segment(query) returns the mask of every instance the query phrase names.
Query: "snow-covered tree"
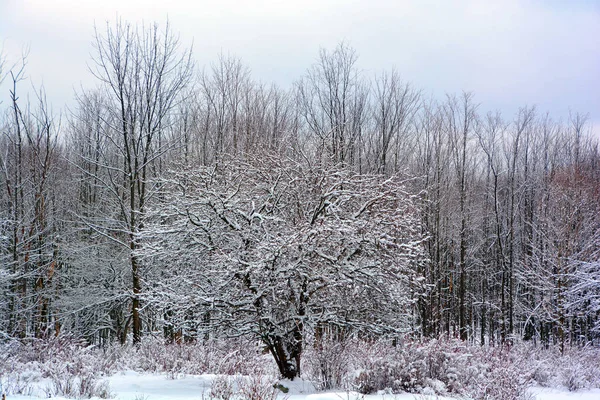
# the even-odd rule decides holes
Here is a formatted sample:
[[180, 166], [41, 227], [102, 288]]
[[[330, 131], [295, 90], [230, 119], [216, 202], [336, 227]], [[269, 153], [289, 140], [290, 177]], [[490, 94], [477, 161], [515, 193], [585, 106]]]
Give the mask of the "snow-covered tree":
[[[130, 315], [126, 319], [131, 322], [134, 343], [141, 341], [142, 323], [140, 298], [142, 270], [136, 251], [138, 247], [137, 235], [143, 225], [145, 210], [154, 189], [149, 183], [151, 178], [160, 174], [164, 157], [171, 144], [167, 136], [175, 112], [182, 101], [194, 69], [190, 50], [182, 49], [178, 38], [167, 23], [162, 29], [158, 24], [135, 26], [118, 20], [114, 27], [108, 24], [105, 33], [97, 31], [94, 43], [95, 51], [91, 71], [100, 83], [99, 91], [85, 93], [80, 96], [79, 109], [74, 118], [73, 139], [74, 149], [72, 162], [80, 176], [80, 209], [77, 218], [88, 233], [87, 244], [97, 240], [96, 250], [100, 255], [94, 259], [106, 267], [120, 263], [126, 255], [129, 273], [128, 296], [131, 304]], [[101, 261], [110, 247], [107, 242], [115, 247], [113, 263]], [[129, 323], [124, 323], [122, 337], [126, 337]], [[123, 298], [122, 292], [112, 296]], [[90, 263], [80, 260], [79, 266]], [[120, 282], [114, 289], [123, 289]], [[116, 275], [122, 276], [119, 270]]]
[[261, 340], [275, 359], [282, 376], [294, 379], [300, 372], [300, 360], [307, 333], [323, 327], [337, 327], [348, 331], [379, 334], [410, 330], [413, 322], [413, 304], [418, 286], [416, 270], [423, 258], [421, 229], [414, 199], [406, 190], [401, 178], [356, 174], [346, 169], [313, 167], [309, 162], [297, 162], [272, 156], [249, 160], [228, 159], [214, 166], [176, 171], [164, 184], [161, 204], [155, 206], [153, 224], [147, 226], [142, 253], [151, 258], [163, 276], [152, 281], [157, 303], [201, 308], [205, 315], [204, 322], [216, 327], [220, 333], [230, 335], [252, 335]]
[[34, 103], [21, 101], [19, 95], [20, 84], [24, 79], [26, 61], [25, 57], [20, 64], [11, 70], [10, 107], [6, 115], [6, 122], [0, 125], [0, 308], [4, 321], [0, 326], [0, 332], [15, 337], [46, 337], [55, 327], [55, 308], [53, 304], [56, 291], [56, 271], [58, 267], [57, 251], [59, 239], [60, 219], [64, 210], [61, 205], [62, 185], [59, 172], [64, 166], [60, 159], [60, 149], [57, 140], [60, 125], [50, 110], [43, 88], [34, 92], [38, 100]]

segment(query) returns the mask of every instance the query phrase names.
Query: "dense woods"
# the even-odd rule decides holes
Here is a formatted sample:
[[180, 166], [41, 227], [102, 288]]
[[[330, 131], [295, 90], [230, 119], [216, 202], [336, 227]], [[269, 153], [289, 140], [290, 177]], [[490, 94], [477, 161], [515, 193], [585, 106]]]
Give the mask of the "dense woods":
[[431, 99], [392, 68], [371, 75], [357, 68], [358, 56], [346, 42], [320, 52], [314, 62], [289, 90], [254, 80], [242, 60], [221, 54], [213, 64], [199, 68], [170, 26], [117, 23], [97, 30], [90, 67], [97, 86], [77, 93], [77, 105], [59, 118], [40, 90], [25, 100], [25, 62], [1, 71], [10, 89], [0, 118], [0, 333], [3, 338], [43, 338], [68, 334], [95, 344], [140, 342], [145, 334], [162, 334], [168, 342], [200, 341], [212, 338], [252, 335], [273, 355], [282, 376], [293, 378], [300, 372], [302, 348], [346, 337], [453, 337], [485, 345], [509, 344], [520, 339], [544, 346], [598, 345], [600, 337], [600, 155], [585, 115], [573, 113], [566, 121], [559, 121], [530, 105], [511, 116], [480, 112], [475, 93], [459, 93]]

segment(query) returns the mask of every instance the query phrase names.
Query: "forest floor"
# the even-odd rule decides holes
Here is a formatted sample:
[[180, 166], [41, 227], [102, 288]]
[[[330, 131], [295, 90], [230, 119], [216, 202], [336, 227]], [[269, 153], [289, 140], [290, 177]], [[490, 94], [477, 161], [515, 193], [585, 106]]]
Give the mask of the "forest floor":
[[[302, 379], [277, 381], [278, 372], [272, 357], [264, 352], [254, 341], [243, 338], [184, 344], [165, 344], [161, 338], [148, 338], [137, 346], [115, 344], [102, 348], [66, 338], [26, 343], [11, 341], [0, 344], [0, 394], [6, 394], [6, 400], [57, 399], [182, 400], [420, 400], [478, 399], [499, 400], [600, 400], [600, 349], [593, 347], [568, 347], [562, 352], [556, 347], [543, 348], [520, 342], [511, 347], [480, 346], [453, 339], [418, 341], [405, 341], [397, 347], [383, 341], [368, 342], [352, 339], [341, 342], [323, 342], [323, 347], [306, 346], [302, 363]], [[342, 389], [321, 390], [328, 387]]]
[[[218, 375], [189, 375], [174, 377], [164, 373], [160, 374], [141, 373], [133, 371], [124, 371], [105, 378], [110, 391], [110, 397], [116, 400], [206, 400], [210, 398], [210, 389]], [[288, 381], [280, 382], [290, 390], [287, 394], [277, 391], [266, 393], [262, 400], [396, 400], [454, 400], [458, 398], [421, 394], [387, 394], [383, 393], [368, 395], [347, 391], [317, 391], [309, 381], [297, 380], [292, 382]], [[564, 388], [546, 388], [535, 386], [528, 390], [529, 400], [600, 400], [600, 389], [590, 389], [571, 392]], [[46, 387], [49, 383], [42, 380], [26, 395], [15, 395], [7, 396], [7, 400], [26, 400], [48, 398]], [[63, 397], [51, 397], [57, 400], [66, 399]], [[459, 399], [464, 400], [464, 396]]]

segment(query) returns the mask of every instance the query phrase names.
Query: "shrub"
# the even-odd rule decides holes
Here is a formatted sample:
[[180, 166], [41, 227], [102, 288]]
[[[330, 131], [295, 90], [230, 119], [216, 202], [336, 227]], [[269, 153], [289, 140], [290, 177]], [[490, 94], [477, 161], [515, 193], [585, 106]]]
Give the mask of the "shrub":
[[502, 399], [511, 398], [516, 399], [524, 395], [529, 381], [523, 374], [523, 358], [516, 353], [511, 353], [508, 349], [473, 346], [457, 340], [431, 340], [426, 342], [408, 341], [397, 347], [390, 347], [385, 356], [378, 355], [367, 360], [361, 371], [354, 380], [354, 387], [363, 394], [371, 393], [386, 389], [396, 393], [404, 392], [419, 393], [453, 394], [470, 396], [477, 399]]
[[149, 372], [168, 373], [171, 378], [175, 378], [180, 375], [191, 374], [197, 375], [206, 373], [227, 375], [260, 373], [267, 374], [275, 371], [275, 366], [271, 359], [261, 354], [259, 346], [255, 343], [242, 339], [232, 339], [216, 340], [203, 343], [181, 343], [165, 344], [163, 339], [147, 338], [138, 347], [128, 346], [124, 349], [122, 358], [124, 364], [120, 369], [130, 369]]
[[216, 377], [212, 382], [210, 390], [210, 398], [217, 400], [231, 400], [236, 392], [234, 387], [234, 383], [232, 377], [228, 376], [221, 375]]
[[277, 384], [278, 383], [276, 379], [272, 377], [259, 375], [252, 375], [247, 377], [243, 377], [238, 381], [239, 393], [244, 400], [277, 400], [278, 396], [281, 392]]

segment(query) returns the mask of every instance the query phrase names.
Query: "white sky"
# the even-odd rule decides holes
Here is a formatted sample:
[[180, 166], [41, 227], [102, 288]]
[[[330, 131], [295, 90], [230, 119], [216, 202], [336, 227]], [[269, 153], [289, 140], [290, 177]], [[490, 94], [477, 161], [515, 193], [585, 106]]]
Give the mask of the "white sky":
[[[94, 85], [93, 80], [87, 70], [94, 23], [101, 27], [118, 16], [131, 21], [165, 21], [167, 17], [184, 42], [194, 42], [194, 54], [200, 66], [213, 62], [220, 51], [239, 56], [258, 79], [287, 86], [302, 75], [315, 60], [320, 47], [332, 48], [343, 39], [358, 51], [360, 69], [375, 72], [395, 66], [407, 80], [439, 98], [445, 93], [455, 93], [464, 90], [473, 92], [483, 111], [499, 109], [506, 117], [512, 116], [519, 106], [536, 105], [540, 112], [549, 112], [557, 119], [567, 119], [570, 110], [589, 114], [596, 132], [600, 134], [600, 0], [464, 0], [458, 1], [328, 0], [278, 1], [206, 0], [0, 0], [0, 45], [11, 60], [18, 58], [23, 47], [29, 46], [28, 72], [35, 84], [43, 83], [56, 109], [72, 101], [74, 89]], [[7, 90], [3, 88], [0, 98], [6, 99]]]

